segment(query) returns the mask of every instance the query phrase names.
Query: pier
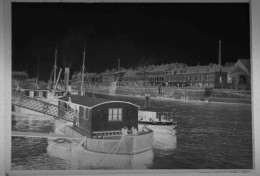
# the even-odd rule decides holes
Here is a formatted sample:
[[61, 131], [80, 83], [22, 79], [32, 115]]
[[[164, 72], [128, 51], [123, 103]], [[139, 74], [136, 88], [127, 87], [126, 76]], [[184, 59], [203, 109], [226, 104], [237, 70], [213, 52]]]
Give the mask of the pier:
[[73, 122], [74, 116], [75, 116], [79, 115], [72, 109], [70, 109], [62, 108], [58, 106], [45, 101], [39, 100], [35, 98], [32, 98], [22, 94], [14, 92], [12, 92], [12, 105], [28, 109], [34, 111], [60, 119], [65, 120], [71, 122]]

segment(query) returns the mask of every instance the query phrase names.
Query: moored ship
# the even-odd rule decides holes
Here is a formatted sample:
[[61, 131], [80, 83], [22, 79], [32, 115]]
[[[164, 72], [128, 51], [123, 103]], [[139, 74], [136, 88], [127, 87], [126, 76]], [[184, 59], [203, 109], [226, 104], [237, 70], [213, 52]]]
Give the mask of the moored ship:
[[154, 135], [152, 130], [146, 127], [138, 130], [138, 110], [139, 106], [128, 102], [122, 101], [112, 101], [104, 99], [100, 99], [91, 97], [74, 95], [70, 95], [59, 98], [58, 103], [60, 108], [69, 108], [73, 109], [78, 112], [75, 116], [73, 125], [69, 126], [69, 125], [63, 130], [66, 135], [79, 136], [85, 137], [85, 141], [80, 143], [85, 149], [89, 151], [101, 153], [116, 154], [131, 155], [144, 152], [148, 150], [152, 149], [153, 143], [153, 137]]

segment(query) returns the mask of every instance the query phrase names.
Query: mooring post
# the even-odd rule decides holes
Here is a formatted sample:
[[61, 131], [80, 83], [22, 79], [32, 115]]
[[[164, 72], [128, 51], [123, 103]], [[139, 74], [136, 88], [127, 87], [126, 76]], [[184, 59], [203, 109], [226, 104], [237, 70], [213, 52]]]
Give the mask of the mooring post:
[[150, 94], [145, 94], [145, 108], [150, 107]]

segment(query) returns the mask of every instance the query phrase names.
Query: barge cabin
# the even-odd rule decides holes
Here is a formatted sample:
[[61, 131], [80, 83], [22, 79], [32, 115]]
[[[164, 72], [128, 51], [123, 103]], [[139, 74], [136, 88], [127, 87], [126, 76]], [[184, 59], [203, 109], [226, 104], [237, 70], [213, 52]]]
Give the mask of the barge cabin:
[[113, 101], [91, 97], [75, 95], [70, 95], [68, 96], [64, 96], [59, 99], [58, 106], [65, 108], [71, 108], [77, 111], [78, 116], [75, 124], [74, 122], [74, 127], [79, 129], [83, 134], [84, 136], [91, 137], [103, 137], [101, 136], [97, 136], [97, 132], [119, 132], [125, 125], [129, 130], [133, 127], [137, 129], [138, 125], [138, 110], [139, 106], [136, 105], [129, 102], [121, 101]]

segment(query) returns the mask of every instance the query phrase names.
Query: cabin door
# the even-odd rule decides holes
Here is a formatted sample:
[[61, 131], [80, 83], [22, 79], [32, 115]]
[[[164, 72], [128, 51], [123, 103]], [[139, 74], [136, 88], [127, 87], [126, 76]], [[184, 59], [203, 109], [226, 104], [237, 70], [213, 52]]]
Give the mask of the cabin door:
[[38, 94], [38, 97], [41, 98], [43, 97], [43, 92], [40, 91]]
[[34, 91], [29, 91], [29, 97], [33, 98], [34, 96]]
[[161, 118], [162, 116], [159, 112], [158, 117], [158, 121], [161, 121]]

